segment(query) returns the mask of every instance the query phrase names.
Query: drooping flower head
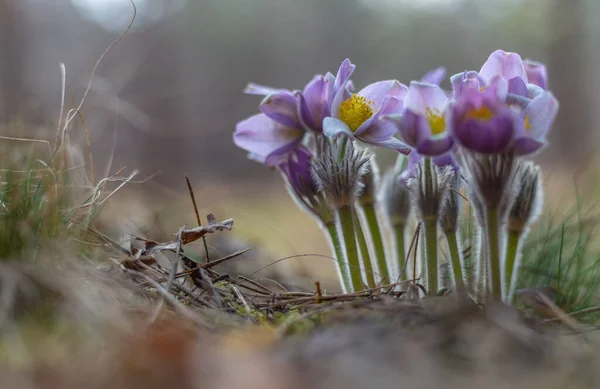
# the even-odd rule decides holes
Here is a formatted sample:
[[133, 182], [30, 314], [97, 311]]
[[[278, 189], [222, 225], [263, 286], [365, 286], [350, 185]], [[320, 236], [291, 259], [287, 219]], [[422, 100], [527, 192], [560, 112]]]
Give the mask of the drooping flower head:
[[333, 83], [330, 82], [329, 96], [331, 105], [331, 116], [323, 119], [323, 130], [325, 135], [332, 138], [342, 135], [373, 145], [394, 149], [407, 155], [411, 149], [394, 137], [396, 130], [395, 126], [388, 121], [382, 119], [385, 115], [400, 111], [403, 105], [403, 100], [408, 90], [407, 87], [395, 80], [380, 81], [369, 85], [356, 93], [352, 93], [348, 83], [355, 67], [351, 64], [349, 60], [345, 60], [340, 67]]
[[438, 85], [412, 81], [409, 90], [404, 102], [404, 110], [399, 114], [392, 114], [385, 117], [397, 125], [401, 139], [418, 153], [427, 156], [437, 156], [447, 153], [453, 147], [454, 142], [450, 135], [448, 114], [450, 102], [443, 90]]

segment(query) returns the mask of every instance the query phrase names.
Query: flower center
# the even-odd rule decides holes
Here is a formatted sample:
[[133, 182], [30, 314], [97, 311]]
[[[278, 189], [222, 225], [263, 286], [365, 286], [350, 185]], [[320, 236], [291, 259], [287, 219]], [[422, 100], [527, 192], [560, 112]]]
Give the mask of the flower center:
[[352, 132], [354, 132], [368, 119], [372, 116], [374, 112], [372, 108], [373, 103], [375, 102], [367, 100], [365, 97], [354, 94], [349, 98], [340, 104], [340, 120], [344, 122], [349, 127]]
[[532, 126], [530, 120], [530, 116], [529, 114], [525, 116], [524, 121], [524, 126], [525, 130], [530, 130]]
[[481, 106], [481, 107], [473, 109], [468, 112], [467, 111], [466, 118], [469, 119], [475, 119], [483, 121], [487, 121], [493, 117], [493, 113], [490, 110], [490, 109], [484, 106]]
[[428, 107], [426, 110], [426, 118], [429, 125], [431, 129], [432, 135], [436, 135], [440, 134], [444, 132], [446, 128], [446, 124], [444, 115], [440, 114], [439, 110], [436, 109], [432, 110]]

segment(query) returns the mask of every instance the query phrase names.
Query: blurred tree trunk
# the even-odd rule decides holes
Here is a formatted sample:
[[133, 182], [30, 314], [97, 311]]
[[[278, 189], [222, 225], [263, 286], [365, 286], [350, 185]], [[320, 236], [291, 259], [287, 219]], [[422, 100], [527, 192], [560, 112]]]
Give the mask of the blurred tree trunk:
[[9, 0], [0, 0], [0, 122], [5, 122], [18, 115], [21, 107], [23, 92], [22, 90], [23, 86], [22, 80], [23, 72], [23, 57], [22, 55], [24, 42], [23, 37], [23, 18], [22, 11], [18, 5], [19, 1]]
[[591, 138], [594, 134], [592, 115], [595, 109], [591, 90], [590, 79], [587, 74], [587, 66], [588, 59], [586, 54], [589, 50], [589, 43], [586, 38], [587, 31], [585, 21], [586, 5], [584, 0], [554, 0], [551, 16], [549, 21], [556, 35], [550, 45], [549, 69], [550, 79], [550, 87], [557, 96], [560, 102], [560, 109], [551, 138], [557, 152], [562, 154], [561, 161], [567, 162], [574, 167], [579, 167], [588, 162], [593, 155], [597, 146]]

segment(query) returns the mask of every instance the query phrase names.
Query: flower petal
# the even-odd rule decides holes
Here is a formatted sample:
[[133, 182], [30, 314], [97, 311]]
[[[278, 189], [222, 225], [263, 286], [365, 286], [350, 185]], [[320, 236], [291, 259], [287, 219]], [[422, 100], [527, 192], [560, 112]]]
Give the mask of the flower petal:
[[450, 79], [453, 90], [454, 96], [458, 97], [462, 91], [466, 88], [473, 88], [479, 90], [483, 83], [479, 76], [478, 72], [472, 71], [467, 71], [453, 75]]
[[338, 119], [331, 117], [326, 117], [323, 121], [323, 131], [324, 135], [330, 138], [335, 138], [343, 134], [348, 136], [354, 139], [354, 135], [350, 129], [345, 123]]
[[311, 129], [315, 131], [322, 131], [323, 114], [327, 100], [327, 83], [323, 76], [315, 76], [306, 86], [301, 94], [300, 105], [300, 119]]
[[344, 88], [346, 84], [349, 80], [356, 67], [354, 64], [353, 65], [347, 57], [341, 64], [336, 75], [334, 84], [333, 88], [336, 90]]
[[269, 156], [281, 154], [294, 148], [302, 139], [303, 132], [299, 130], [282, 126], [263, 114], [257, 114], [246, 119], [240, 122], [236, 125], [235, 132], [233, 136], [234, 143], [239, 147], [251, 153], [259, 160], [262, 158], [267, 159]]
[[534, 139], [543, 140], [553, 123], [557, 113], [559, 105], [553, 94], [549, 92], [545, 92], [532, 100], [528, 105], [523, 112], [523, 117], [527, 118], [530, 128], [525, 130], [528, 136]]
[[446, 74], [446, 69], [443, 67], [438, 67], [438, 68], [431, 70], [424, 75], [420, 80], [420, 82], [425, 83], [436, 85], [440, 85], [444, 78]]
[[527, 75], [520, 55], [516, 53], [506, 52], [502, 50], [497, 50], [490, 55], [482, 67], [479, 73], [483, 80], [489, 83], [492, 78], [497, 75], [501, 75], [505, 80], [509, 80], [515, 77], [521, 77], [526, 84], [527, 82]]
[[523, 62], [528, 79], [528, 83], [536, 85], [540, 87], [545, 90], [547, 89], [547, 71], [546, 66], [542, 63], [526, 59]]
[[541, 150], [545, 145], [546, 143], [535, 140], [531, 138], [521, 138], [515, 140], [513, 148], [513, 153], [517, 156], [531, 155]]
[[419, 154], [427, 156], [439, 156], [447, 153], [453, 148], [454, 144], [454, 140], [449, 136], [444, 136], [444, 137], [433, 139], [435, 138], [429, 138], [421, 140], [418, 145], [416, 149]]
[[527, 97], [529, 94], [527, 86], [523, 80], [519, 77], [515, 77], [509, 80], [508, 81], [508, 93], [514, 94], [520, 96]]
[[399, 99], [403, 99], [408, 93], [408, 88], [396, 80], [388, 80], [384, 81], [376, 82], [367, 86], [357, 93], [358, 95], [364, 97], [368, 100], [373, 102], [373, 106], [374, 110], [379, 110], [381, 107], [384, 99], [389, 96], [393, 96]]
[[461, 123], [453, 126], [453, 130], [455, 138], [463, 147], [475, 151], [488, 154], [498, 153], [507, 150], [514, 138], [514, 125], [512, 117], [502, 116], [485, 121], [473, 119], [468, 119]]
[[449, 103], [448, 99], [442, 89], [435, 85], [412, 81], [410, 84], [409, 91], [405, 99], [404, 104], [406, 109], [418, 114], [425, 115], [428, 109], [432, 110], [436, 110], [442, 113], [445, 111]]
[[260, 95], [267, 96], [278, 92], [282, 90], [283, 89], [278, 89], [253, 83], [249, 83], [244, 90], [245, 95], [246, 94], [255, 95]]
[[298, 115], [298, 99], [290, 91], [282, 90], [266, 97], [260, 105], [260, 110], [271, 119], [285, 126], [300, 129], [302, 128]]
[[371, 145], [395, 150], [402, 154], [407, 155], [411, 152], [411, 148], [396, 138], [392, 137], [384, 140], [376, 139], [378, 138], [362, 137], [356, 137], [360, 140]]

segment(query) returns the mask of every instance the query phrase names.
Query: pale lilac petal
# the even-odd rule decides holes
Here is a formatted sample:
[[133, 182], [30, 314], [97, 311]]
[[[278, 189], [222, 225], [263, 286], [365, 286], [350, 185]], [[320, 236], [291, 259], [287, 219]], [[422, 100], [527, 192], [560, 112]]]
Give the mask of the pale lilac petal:
[[425, 83], [427, 83], [439, 86], [443, 80], [446, 74], [446, 69], [443, 67], [438, 67], [438, 68], [431, 70], [424, 75], [420, 80], [420, 82]]
[[329, 71], [324, 77], [326, 85], [326, 94], [327, 104], [325, 105], [325, 109], [323, 113], [323, 117], [331, 116], [332, 109], [331, 111], [332, 102], [334, 98], [334, 90], [335, 78]]
[[499, 99], [504, 101], [508, 92], [508, 81], [501, 76], [497, 75], [491, 79], [489, 84], [485, 87], [483, 91], [483, 95], [487, 98], [492, 100]]
[[288, 91], [283, 90], [274, 94], [267, 96], [260, 105], [260, 110], [271, 119], [285, 126], [300, 129], [302, 128], [298, 115], [298, 98]]
[[280, 153], [288, 148], [292, 148], [302, 140], [303, 132], [299, 130], [282, 126], [263, 114], [257, 114], [246, 119], [240, 122], [236, 125], [235, 132], [233, 136], [234, 143], [241, 148], [256, 156], [257, 159], [262, 157], [266, 158], [273, 154]]
[[278, 92], [282, 90], [253, 83], [249, 83], [244, 90], [245, 95], [246, 94], [255, 95], [260, 95], [267, 96]]
[[546, 135], [553, 123], [557, 113], [559, 105], [557, 100], [549, 91], [532, 100], [523, 112], [523, 118], [527, 117], [530, 128], [525, 130], [527, 136], [539, 140], [545, 139]]
[[349, 59], [345, 59], [341, 64], [338, 70], [333, 88], [336, 90], [344, 88], [346, 84], [349, 80], [356, 67], [355, 65], [351, 63]]
[[387, 80], [385, 81], [376, 82], [367, 86], [357, 93], [358, 95], [364, 97], [368, 100], [373, 102], [373, 107], [376, 111], [381, 107], [384, 99], [388, 96], [394, 96], [401, 99], [405, 97], [408, 92], [408, 88], [396, 80]]
[[483, 80], [489, 83], [492, 78], [497, 75], [501, 75], [504, 79], [509, 80], [515, 77], [519, 77], [523, 79], [523, 81], [527, 83], [527, 75], [521, 58], [519, 54], [497, 50], [491, 54], [480, 70], [479, 74]]
[[380, 140], [376, 138], [364, 137], [356, 138], [360, 140], [371, 145], [395, 150], [402, 154], [407, 155], [411, 152], [411, 148], [394, 137], [385, 139], [386, 140]]
[[338, 119], [331, 117], [326, 117], [323, 121], [323, 131], [324, 135], [330, 138], [335, 138], [343, 134], [348, 136], [354, 139], [354, 135], [350, 129], [345, 123]]
[[369, 122], [368, 126], [361, 125], [353, 134], [357, 137], [365, 137], [371, 139], [385, 140], [385, 139], [393, 137], [397, 131], [397, 126], [392, 122], [388, 120], [384, 120], [380, 117], [375, 115], [367, 122]]
[[436, 110], [442, 113], [446, 110], [449, 102], [443, 90], [438, 86], [430, 84], [421, 83], [413, 81], [410, 84], [409, 90], [404, 103], [406, 109], [421, 115], [425, 115], [428, 109], [432, 110]]
[[523, 62], [528, 79], [528, 83], [536, 85], [540, 87], [545, 90], [547, 89], [547, 71], [546, 66], [542, 63], [534, 61], [528, 60], [524, 60]]

